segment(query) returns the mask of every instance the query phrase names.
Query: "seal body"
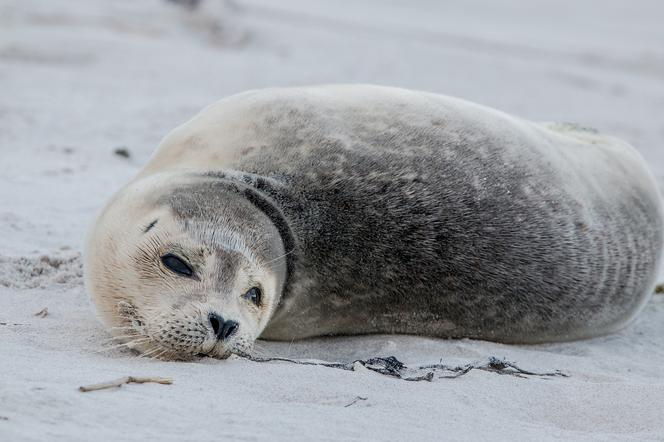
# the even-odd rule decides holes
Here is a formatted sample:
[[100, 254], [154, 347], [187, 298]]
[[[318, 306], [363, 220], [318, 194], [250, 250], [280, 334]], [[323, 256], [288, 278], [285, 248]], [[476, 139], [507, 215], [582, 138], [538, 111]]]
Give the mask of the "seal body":
[[534, 123], [451, 97], [392, 88], [359, 85], [259, 90], [234, 96], [214, 104], [167, 136], [130, 188], [158, 176], [160, 180], [200, 179], [200, 183], [165, 191], [168, 208], [182, 219], [198, 214], [214, 224], [217, 212], [236, 222], [241, 213], [227, 212], [227, 194], [244, 200], [263, 216], [279, 246], [264, 266], [282, 265], [275, 279], [278, 292], [262, 329], [262, 338], [286, 340], [337, 334], [402, 333], [441, 337], [485, 339], [509, 343], [531, 343], [586, 338], [618, 330], [633, 318], [652, 293], [664, 246], [661, 198], [654, 180], [639, 154], [623, 141], [569, 124]]

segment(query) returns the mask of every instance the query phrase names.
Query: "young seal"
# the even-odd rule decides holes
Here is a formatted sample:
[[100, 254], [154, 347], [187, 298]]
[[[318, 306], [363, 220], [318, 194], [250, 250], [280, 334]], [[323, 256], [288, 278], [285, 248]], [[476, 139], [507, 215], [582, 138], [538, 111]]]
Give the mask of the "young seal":
[[142, 172], [110, 201], [91, 230], [86, 253], [86, 282], [102, 320], [136, 349], [154, 357], [183, 359], [202, 354], [221, 358], [248, 351], [256, 338], [287, 340], [326, 335], [398, 333], [457, 338], [466, 337], [512, 343], [535, 343], [586, 338], [618, 330], [634, 317], [653, 291], [664, 245], [662, 205], [656, 184], [639, 154], [624, 142], [570, 124], [537, 124], [455, 98], [391, 88], [357, 85], [251, 91], [219, 101], [167, 136]]

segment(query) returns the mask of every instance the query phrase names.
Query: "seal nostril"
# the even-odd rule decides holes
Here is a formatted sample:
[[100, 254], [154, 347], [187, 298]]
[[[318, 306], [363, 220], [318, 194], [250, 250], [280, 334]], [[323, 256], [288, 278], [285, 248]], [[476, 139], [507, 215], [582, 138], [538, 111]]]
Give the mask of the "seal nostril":
[[219, 337], [224, 321], [222, 317], [214, 313], [210, 313], [209, 316], [209, 321], [212, 327], [215, 336]]
[[239, 324], [235, 321], [230, 320], [225, 322], [222, 332], [222, 339], [226, 339], [230, 338], [233, 334], [235, 334], [239, 326]]
[[226, 321], [219, 315], [215, 313], [209, 313], [209, 321], [215, 336], [219, 339], [222, 340], [230, 338], [236, 332], [240, 325], [236, 321], [230, 320]]

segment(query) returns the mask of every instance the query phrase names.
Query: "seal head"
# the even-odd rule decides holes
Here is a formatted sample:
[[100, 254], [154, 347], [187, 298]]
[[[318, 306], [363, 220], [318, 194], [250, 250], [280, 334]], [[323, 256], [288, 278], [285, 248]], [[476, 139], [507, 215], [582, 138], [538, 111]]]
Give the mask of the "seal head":
[[204, 175], [164, 173], [138, 180], [125, 188], [104, 210], [88, 241], [87, 252], [86, 281], [102, 321], [112, 329], [114, 335], [145, 355], [166, 359], [188, 359], [199, 354], [223, 358], [233, 353], [245, 353], [264, 329], [279, 300], [286, 274], [283, 245], [278, 232], [269, 217], [223, 180]]

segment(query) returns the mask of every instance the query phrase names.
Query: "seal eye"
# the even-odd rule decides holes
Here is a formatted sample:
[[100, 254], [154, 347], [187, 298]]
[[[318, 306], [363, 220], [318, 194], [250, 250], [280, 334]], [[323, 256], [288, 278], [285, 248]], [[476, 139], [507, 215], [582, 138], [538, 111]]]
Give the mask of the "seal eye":
[[167, 254], [161, 257], [162, 263], [170, 270], [175, 273], [182, 276], [191, 277], [193, 276], [193, 271], [189, 265], [185, 263], [182, 259], [172, 254]]
[[248, 300], [255, 304], [256, 306], [260, 306], [261, 305], [261, 301], [262, 295], [261, 290], [257, 287], [253, 287], [245, 293], [243, 297]]

